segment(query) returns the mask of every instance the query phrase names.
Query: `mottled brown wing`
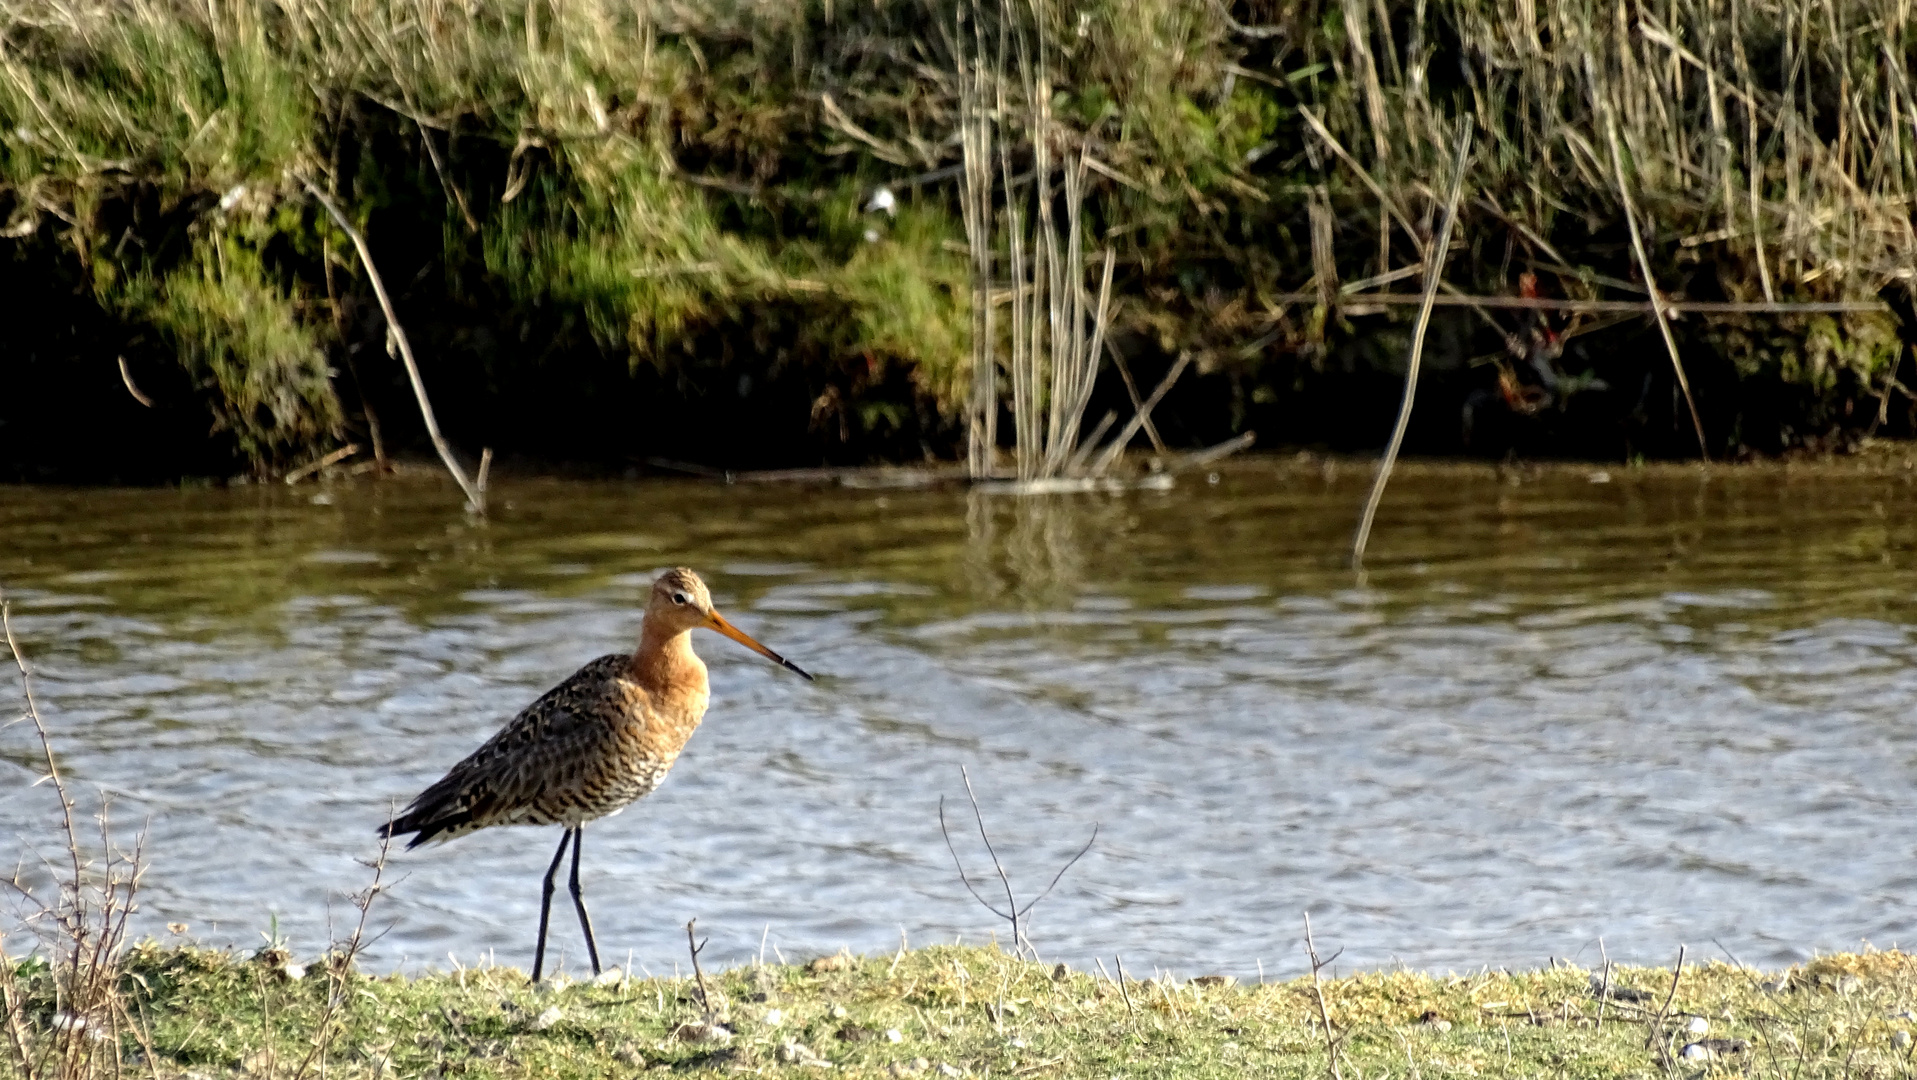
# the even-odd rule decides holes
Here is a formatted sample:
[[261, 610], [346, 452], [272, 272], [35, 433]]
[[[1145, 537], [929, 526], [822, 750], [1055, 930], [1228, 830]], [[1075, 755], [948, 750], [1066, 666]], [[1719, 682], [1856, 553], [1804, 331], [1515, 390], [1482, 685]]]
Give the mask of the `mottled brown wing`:
[[413, 800], [399, 817], [380, 831], [387, 836], [413, 833], [409, 848], [433, 839], [450, 839], [489, 825], [520, 823], [551, 823], [582, 794], [592, 768], [610, 754], [618, 732], [604, 711], [608, 688], [630, 662], [627, 656], [612, 654], [596, 659], [545, 694]]

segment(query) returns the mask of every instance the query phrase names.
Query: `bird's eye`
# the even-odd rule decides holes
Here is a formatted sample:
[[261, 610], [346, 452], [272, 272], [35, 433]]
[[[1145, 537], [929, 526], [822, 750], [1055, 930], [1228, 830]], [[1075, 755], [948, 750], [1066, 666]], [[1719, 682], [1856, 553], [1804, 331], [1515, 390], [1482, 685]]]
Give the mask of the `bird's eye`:
[[688, 597], [684, 592], [674, 593], [672, 597], [673, 602], [677, 605], [685, 605], [688, 601]]

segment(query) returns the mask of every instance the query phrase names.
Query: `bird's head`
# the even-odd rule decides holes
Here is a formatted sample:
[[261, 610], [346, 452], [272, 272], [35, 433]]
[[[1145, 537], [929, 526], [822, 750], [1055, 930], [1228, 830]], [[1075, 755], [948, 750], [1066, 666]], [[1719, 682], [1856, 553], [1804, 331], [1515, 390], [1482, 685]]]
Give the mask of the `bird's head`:
[[682, 567], [668, 570], [654, 582], [646, 611], [646, 620], [674, 634], [701, 628], [713, 630], [745, 646], [809, 680], [811, 675], [735, 627], [715, 610], [706, 585], [696, 573]]

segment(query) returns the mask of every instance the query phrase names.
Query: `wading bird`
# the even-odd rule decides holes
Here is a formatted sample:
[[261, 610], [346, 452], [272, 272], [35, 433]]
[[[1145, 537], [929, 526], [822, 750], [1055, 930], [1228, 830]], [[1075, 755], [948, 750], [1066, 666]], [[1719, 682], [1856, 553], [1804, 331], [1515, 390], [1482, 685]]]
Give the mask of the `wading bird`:
[[380, 832], [386, 836], [413, 834], [409, 849], [433, 839], [448, 840], [494, 825], [562, 825], [565, 830], [546, 874], [532, 980], [541, 978], [556, 872], [571, 845], [570, 889], [596, 977], [602, 969], [578, 876], [584, 823], [618, 812], [659, 786], [699, 723], [708, 703], [707, 668], [690, 647], [691, 630], [712, 629], [810, 680], [812, 676], [730, 624], [714, 609], [705, 583], [690, 569], [674, 568], [653, 584], [635, 652], [599, 657], [538, 699], [484, 744], [420, 794]]

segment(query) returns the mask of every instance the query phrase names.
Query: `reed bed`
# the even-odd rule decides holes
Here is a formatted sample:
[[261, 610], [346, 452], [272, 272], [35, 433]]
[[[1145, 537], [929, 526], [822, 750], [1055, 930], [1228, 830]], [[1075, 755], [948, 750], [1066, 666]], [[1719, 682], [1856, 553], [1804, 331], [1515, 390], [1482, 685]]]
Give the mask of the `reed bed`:
[[[1092, 470], [1083, 419], [1119, 400], [1113, 353], [1162, 375], [1178, 357], [1229, 393], [1224, 433], [1258, 409], [1389, 417], [1396, 391], [1339, 377], [1340, 368], [1402, 369], [1403, 320], [1366, 300], [1445, 257], [1450, 294], [1606, 301], [1652, 298], [1765, 305], [1759, 314], [1688, 316], [1672, 324], [1662, 379], [1710, 369], [1679, 434], [1711, 453], [1879, 426], [1909, 397], [1893, 309], [1802, 312], [1789, 304], [1907, 300], [1916, 266], [1917, 102], [1909, 0], [1629, 0], [1314, 0], [1286, 6], [1155, 0], [1118, 9], [1061, 0], [935, 0], [869, 5], [611, 0], [354, 3], [347, 0], [0, 0], [0, 243], [123, 326], [136, 373], [169, 366], [241, 454], [261, 462], [307, 460], [377, 424], [373, 405], [398, 378], [351, 247], [302, 186], [313, 182], [356, 220], [390, 281], [435, 384], [496, 418], [471, 444], [568, 424], [564, 403], [618, 367], [694, 397], [747, 376], [784, 387], [824, 441], [889, 430], [960, 451], [979, 473], [1002, 443], [1020, 476]], [[1540, 376], [1556, 409], [1597, 382], [1570, 341], [1619, 321], [1589, 312], [1547, 325], [1482, 306], [1460, 325], [1463, 375], [1514, 412], [1537, 412]], [[1480, 133], [1452, 250], [1431, 251], [1449, 152], [1467, 115]], [[1618, 416], [1641, 414], [1661, 384], [1613, 394]], [[1796, 401], [1789, 416], [1759, 415], [1752, 387]], [[550, 385], [543, 429], [523, 389]]]

